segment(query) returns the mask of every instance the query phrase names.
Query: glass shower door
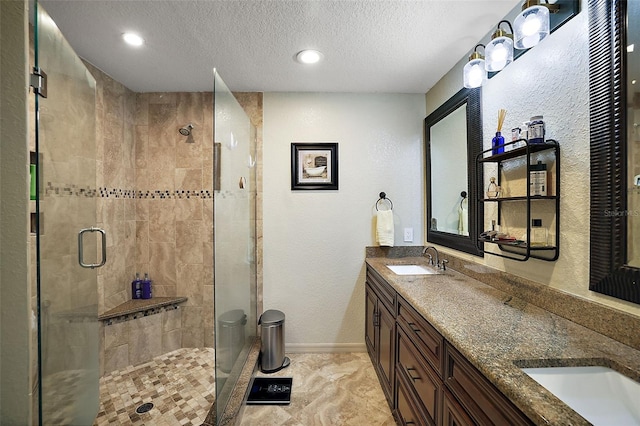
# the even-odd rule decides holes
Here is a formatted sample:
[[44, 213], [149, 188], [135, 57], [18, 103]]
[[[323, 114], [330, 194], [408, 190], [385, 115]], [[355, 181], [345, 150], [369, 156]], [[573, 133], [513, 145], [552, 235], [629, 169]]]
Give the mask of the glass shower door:
[[99, 407], [99, 388], [98, 349], [99, 345], [97, 273], [95, 268], [101, 263], [104, 252], [99, 245], [105, 236], [96, 231], [96, 176], [95, 81], [44, 9], [37, 2], [34, 6], [34, 33], [35, 67], [46, 73], [46, 84], [42, 89], [44, 97], [35, 94], [36, 140], [36, 164], [38, 187], [36, 200], [37, 234], [37, 300], [39, 325], [38, 332], [39, 424], [89, 425], [93, 423]]
[[218, 73], [214, 70], [214, 270], [216, 381], [216, 414], [219, 421], [247, 357], [250, 346], [255, 339], [257, 327], [256, 312], [256, 226], [256, 139], [255, 130], [246, 114]]

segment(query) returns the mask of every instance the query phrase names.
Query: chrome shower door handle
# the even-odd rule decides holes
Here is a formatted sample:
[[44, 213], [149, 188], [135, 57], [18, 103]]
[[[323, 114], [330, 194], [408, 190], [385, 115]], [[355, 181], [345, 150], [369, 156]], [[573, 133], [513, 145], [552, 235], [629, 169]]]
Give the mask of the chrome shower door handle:
[[[104, 230], [99, 228], [91, 227], [89, 228], [81, 229], [78, 235], [78, 261], [80, 266], [84, 268], [88, 268], [92, 269], [102, 267], [106, 262], [106, 234]], [[83, 235], [87, 232], [98, 232], [101, 236], [101, 246], [102, 250], [100, 263], [84, 263], [83, 248]]]

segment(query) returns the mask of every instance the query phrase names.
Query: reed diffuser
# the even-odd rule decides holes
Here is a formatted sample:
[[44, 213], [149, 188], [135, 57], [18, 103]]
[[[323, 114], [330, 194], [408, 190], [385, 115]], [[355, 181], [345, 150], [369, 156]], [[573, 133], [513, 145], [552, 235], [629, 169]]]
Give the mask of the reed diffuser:
[[506, 109], [500, 109], [498, 112], [497, 131], [495, 136], [492, 140], [492, 154], [494, 155], [504, 153], [504, 138], [501, 133], [502, 126], [507, 113]]

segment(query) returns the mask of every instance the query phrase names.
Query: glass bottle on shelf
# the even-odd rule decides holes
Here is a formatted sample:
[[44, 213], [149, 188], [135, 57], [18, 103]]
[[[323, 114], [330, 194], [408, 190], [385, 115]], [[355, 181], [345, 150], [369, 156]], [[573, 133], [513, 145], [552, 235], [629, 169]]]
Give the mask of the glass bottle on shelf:
[[497, 185], [495, 176], [490, 178], [490, 183], [488, 187], [486, 192], [487, 198], [492, 198], [494, 199], [500, 197], [501, 187]]
[[530, 247], [546, 247], [548, 244], [548, 236], [547, 229], [542, 226], [542, 219], [532, 219], [531, 230], [531, 236]]

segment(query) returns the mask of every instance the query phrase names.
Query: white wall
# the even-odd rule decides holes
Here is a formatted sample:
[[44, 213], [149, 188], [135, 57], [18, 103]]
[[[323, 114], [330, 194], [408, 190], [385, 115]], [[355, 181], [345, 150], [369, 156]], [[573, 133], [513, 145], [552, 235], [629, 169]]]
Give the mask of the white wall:
[[2, 114], [0, 118], [0, 306], [1, 317], [0, 338], [0, 416], [2, 424], [17, 425], [31, 424], [30, 375], [30, 304], [28, 230], [28, 158], [27, 83], [28, 63], [27, 2], [0, 1], [0, 43], [2, 47], [2, 55], [0, 59], [1, 88], [0, 107]]
[[[395, 245], [422, 245], [424, 214], [423, 143], [424, 95], [408, 94], [286, 93], [265, 93], [264, 98], [263, 168], [264, 210], [264, 310], [277, 309], [286, 313], [286, 350], [364, 350], [364, 255], [366, 246], [375, 245], [374, 216], [378, 194], [383, 190], [394, 203]], [[290, 147], [292, 142], [337, 142], [339, 146], [339, 191], [292, 191], [290, 184]], [[404, 227], [414, 227], [414, 243], [406, 243], [401, 240]]]
[[[558, 140], [561, 148], [561, 217], [560, 256], [556, 262], [548, 262], [532, 259], [526, 262], [516, 262], [489, 255], [480, 259], [459, 252], [455, 254], [528, 279], [635, 314], [640, 315], [640, 306], [589, 291], [589, 258], [590, 198], [589, 83], [588, 72], [589, 62], [588, 21], [587, 4], [582, 0], [580, 13], [489, 81], [482, 87], [482, 108], [484, 141], [485, 149], [490, 147], [491, 138], [495, 134], [498, 108], [506, 108], [507, 112], [504, 128], [508, 130], [535, 115], [543, 114], [548, 137]], [[431, 112], [459, 90], [462, 86], [462, 68], [467, 60], [463, 60], [427, 93], [427, 111]]]

